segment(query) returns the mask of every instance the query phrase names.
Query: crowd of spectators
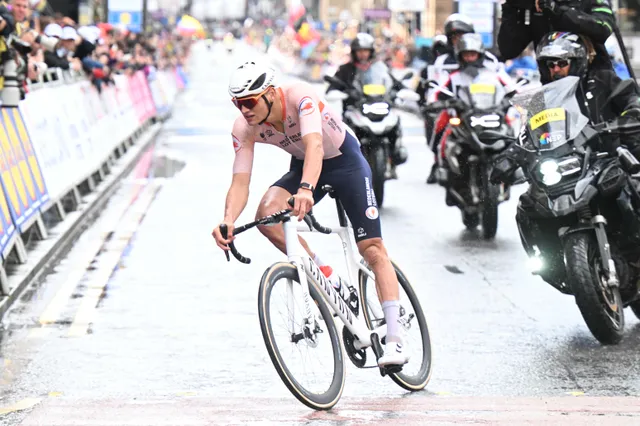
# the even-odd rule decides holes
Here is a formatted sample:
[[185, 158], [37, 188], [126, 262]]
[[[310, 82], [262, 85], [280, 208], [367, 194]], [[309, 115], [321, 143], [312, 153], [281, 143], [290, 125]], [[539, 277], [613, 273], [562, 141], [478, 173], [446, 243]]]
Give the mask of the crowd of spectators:
[[14, 60], [20, 65], [17, 73], [22, 72], [24, 79], [18, 78], [24, 91], [27, 87], [27, 80], [34, 82], [44, 82], [61, 78], [65, 74], [58, 71], [70, 71], [66, 74], [76, 74], [80, 73], [89, 77], [100, 91], [103, 84], [110, 84], [114, 73], [131, 74], [139, 70], [144, 71], [147, 75], [155, 70], [161, 70], [173, 67], [184, 67], [192, 41], [191, 37], [183, 37], [172, 28], [165, 28], [150, 34], [135, 33], [123, 28], [104, 23], [80, 26], [70, 18], [57, 13], [45, 14], [33, 10], [29, 0], [11, 0], [6, 2], [0, 2], [0, 51], [3, 69], [7, 62]]

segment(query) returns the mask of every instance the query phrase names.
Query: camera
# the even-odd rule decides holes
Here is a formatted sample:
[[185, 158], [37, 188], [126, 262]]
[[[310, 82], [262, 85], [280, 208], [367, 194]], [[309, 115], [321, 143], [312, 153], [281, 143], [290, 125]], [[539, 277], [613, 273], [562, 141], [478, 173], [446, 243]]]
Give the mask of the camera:
[[[9, 50], [2, 55], [2, 75], [4, 79], [4, 85], [0, 94], [0, 98], [3, 107], [17, 107], [19, 103], [24, 97], [24, 92], [23, 85], [26, 75], [28, 60], [26, 57], [32, 50], [31, 45], [21, 40], [13, 34], [4, 39]], [[18, 53], [19, 55], [12, 54], [11, 52]]]
[[32, 45], [18, 38], [14, 33], [5, 38], [5, 41], [8, 48], [14, 50], [23, 56], [30, 54], [32, 51]]

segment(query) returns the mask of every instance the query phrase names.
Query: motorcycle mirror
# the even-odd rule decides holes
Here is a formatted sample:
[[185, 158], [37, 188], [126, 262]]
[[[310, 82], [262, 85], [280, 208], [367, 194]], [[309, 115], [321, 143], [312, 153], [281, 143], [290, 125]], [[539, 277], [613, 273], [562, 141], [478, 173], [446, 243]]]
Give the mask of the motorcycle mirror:
[[435, 81], [431, 80], [429, 82], [428, 81], [429, 87], [434, 88], [447, 95], [451, 97], [451, 98], [455, 98], [457, 96], [452, 92], [450, 91], [446, 88], [437, 84]]
[[420, 96], [415, 92], [411, 90], [407, 89], [402, 89], [397, 92], [397, 98], [408, 101], [413, 101], [417, 102], [420, 100]]
[[407, 80], [412, 78], [414, 74], [413, 71], [409, 71], [408, 73], [403, 76], [402, 80]]
[[347, 85], [342, 81], [336, 78], [336, 77], [325, 75], [323, 78], [324, 81], [329, 83], [330, 84], [340, 87], [342, 89], [348, 89]]

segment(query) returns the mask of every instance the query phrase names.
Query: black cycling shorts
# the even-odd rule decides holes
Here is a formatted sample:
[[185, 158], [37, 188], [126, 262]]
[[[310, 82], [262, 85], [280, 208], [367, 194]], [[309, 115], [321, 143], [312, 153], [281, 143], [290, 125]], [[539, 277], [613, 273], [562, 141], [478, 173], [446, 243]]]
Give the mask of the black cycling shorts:
[[[314, 192], [314, 201], [316, 205], [327, 193], [321, 189], [323, 185], [330, 185], [341, 202], [353, 227], [356, 242], [368, 239], [381, 237], [381, 228], [377, 203], [373, 189], [371, 169], [361, 152], [357, 139], [347, 131], [343, 143], [340, 148], [342, 155], [323, 161], [321, 173]], [[272, 185], [283, 188], [293, 195], [297, 193], [301, 181], [303, 168], [303, 161], [292, 157], [289, 171]]]

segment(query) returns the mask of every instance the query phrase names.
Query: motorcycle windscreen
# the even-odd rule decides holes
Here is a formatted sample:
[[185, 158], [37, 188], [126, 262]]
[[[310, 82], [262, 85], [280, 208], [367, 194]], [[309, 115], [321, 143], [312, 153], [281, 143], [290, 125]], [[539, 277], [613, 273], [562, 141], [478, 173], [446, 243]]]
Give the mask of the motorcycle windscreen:
[[362, 88], [363, 93], [368, 96], [381, 96], [385, 94], [386, 93], [386, 89], [384, 85], [380, 84], [365, 84]]
[[360, 87], [362, 93], [368, 96], [382, 96], [391, 90], [393, 83], [386, 65], [381, 62], [375, 62], [365, 71], [358, 71], [355, 80], [356, 85]]
[[[505, 95], [505, 91], [496, 72], [486, 69], [481, 69], [468, 85], [463, 85], [463, 87], [458, 87], [457, 95], [461, 100], [477, 109], [488, 112], [495, 112], [496, 108], [502, 101]], [[468, 78], [469, 76], [465, 74], [464, 77]]]
[[569, 76], [535, 89], [516, 95], [511, 102], [526, 119], [523, 122], [527, 129], [535, 149], [542, 151], [553, 150], [575, 138], [589, 122], [588, 118], [582, 114], [575, 94], [580, 81], [578, 77]]
[[471, 98], [474, 106], [479, 109], [483, 110], [487, 110], [496, 105], [497, 105], [496, 99], [497, 95], [496, 86], [495, 84], [485, 83], [472, 83], [469, 87]]

